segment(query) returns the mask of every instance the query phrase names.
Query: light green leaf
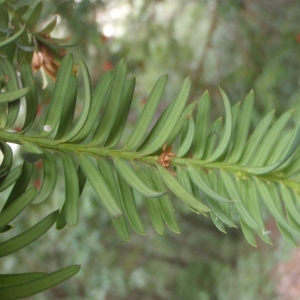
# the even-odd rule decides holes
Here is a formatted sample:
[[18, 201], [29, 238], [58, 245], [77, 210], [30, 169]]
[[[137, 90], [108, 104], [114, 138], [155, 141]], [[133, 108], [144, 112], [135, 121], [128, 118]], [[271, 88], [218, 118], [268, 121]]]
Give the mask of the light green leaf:
[[208, 204], [208, 205], [211, 209], [213, 213], [212, 218], [217, 218], [222, 222], [228, 226], [237, 228], [237, 227], [233, 222], [233, 221], [229, 219], [220, 206], [220, 204], [209, 196], [206, 196], [206, 197]]
[[215, 225], [219, 231], [224, 232], [222, 233], [226, 233], [226, 232], [223, 222], [214, 214], [215, 213], [211, 211], [210, 214], [212, 220]]
[[125, 60], [121, 59], [113, 73], [113, 78], [111, 87], [108, 101], [106, 104], [104, 112], [102, 118], [101, 118], [97, 127], [93, 135], [91, 145], [100, 145], [104, 144], [112, 130], [113, 126], [119, 110], [123, 94], [127, 70], [127, 66]]
[[144, 155], [152, 153], [161, 148], [168, 138], [174, 129], [185, 107], [189, 94], [191, 83], [190, 78], [186, 78], [183, 84], [177, 97], [167, 109], [168, 109], [167, 113], [162, 115], [160, 119], [160, 122], [158, 121], [144, 142], [139, 149]]
[[[177, 170], [178, 181], [183, 188], [195, 197], [195, 198], [200, 200], [201, 199], [199, 194], [198, 187], [195, 186], [189, 176], [187, 171], [183, 168], [178, 167]], [[193, 212], [198, 213], [200, 212], [193, 207], [189, 206], [189, 207]]]
[[210, 211], [210, 209], [193, 196], [193, 195], [183, 188], [178, 181], [175, 176], [174, 176], [167, 170], [163, 167], [157, 163], [157, 167], [160, 173], [161, 177], [165, 183], [176, 196], [197, 211], [204, 214]]
[[270, 166], [262, 167], [255, 167], [247, 168], [246, 171], [255, 175], [261, 175], [269, 173], [277, 169], [290, 159], [290, 157], [294, 154], [300, 143], [300, 121], [297, 126], [293, 131], [293, 135], [290, 142], [282, 156], [283, 156], [280, 161]]
[[[64, 201], [64, 203], [59, 213], [59, 215], [56, 224], [56, 229], [60, 230], [64, 228], [67, 224], [66, 219], [66, 201]], [[86, 182], [86, 177], [83, 172], [81, 167], [79, 166], [77, 170], [78, 183], [79, 189], [79, 196], [80, 196], [82, 192]]]
[[198, 195], [195, 195], [193, 192], [192, 183], [187, 171], [186, 170], [186, 169], [181, 167], [177, 167], [177, 172], [178, 180], [180, 184], [186, 190], [190, 193], [194, 195], [196, 199], [197, 197], [198, 199]]
[[[175, 209], [172, 205], [171, 200], [168, 194], [166, 194], [158, 198], [159, 201], [162, 214], [166, 223], [172, 231], [176, 233], [180, 233], [180, 230], [177, 222], [176, 221], [174, 213]], [[152, 180], [154, 185], [157, 190], [161, 190], [165, 189], [165, 186], [161, 179], [161, 177], [158, 170], [153, 166], [148, 166], [148, 173]]]
[[244, 222], [242, 218], [240, 218], [240, 222], [243, 233], [245, 237], [249, 244], [255, 247], [257, 246], [255, 237], [254, 232], [252, 228], [248, 226], [246, 222]]
[[242, 109], [238, 117], [238, 123], [236, 127], [236, 131], [234, 139], [233, 147], [232, 147], [229, 159], [230, 164], [231, 163], [236, 163], [240, 158], [243, 153], [248, 135], [249, 130], [251, 121], [252, 112], [254, 101], [254, 95], [252, 90], [247, 96], [244, 102], [243, 103]]
[[[163, 235], [164, 231], [164, 224], [159, 201], [157, 198], [148, 198], [146, 197], [145, 199], [150, 217], [154, 228], [156, 232], [162, 235]], [[150, 188], [154, 189], [155, 187], [153, 183], [146, 170], [141, 168], [137, 168], [136, 171], [138, 176], [144, 183], [147, 182], [147, 183], [150, 187]]]
[[202, 159], [207, 160], [207, 157], [210, 157], [211, 155], [215, 150], [217, 146], [216, 144], [217, 144], [218, 139], [221, 134], [222, 124], [222, 119], [221, 117], [216, 120], [213, 123], [209, 131], [207, 138], [205, 150], [204, 154], [202, 158]]
[[290, 121], [292, 114], [295, 110], [291, 110], [286, 112], [277, 120], [276, 121], [271, 128], [265, 135], [256, 152], [251, 162], [251, 166], [258, 167], [264, 166], [266, 161], [274, 150], [275, 146], [276, 143], [281, 136], [283, 132], [283, 130], [286, 125], [288, 121]]
[[232, 203], [238, 199], [232, 199], [232, 200], [224, 198], [224, 197], [214, 191], [210, 185], [207, 179], [207, 175], [205, 171], [201, 169], [198, 169], [192, 166], [193, 165], [188, 165], [188, 172], [191, 179], [198, 188], [204, 193], [216, 201], [227, 203]]
[[121, 197], [122, 203], [128, 219], [130, 223], [134, 229], [138, 234], [145, 235], [145, 230], [142, 222], [139, 215], [134, 197], [133, 191], [132, 189], [123, 178], [119, 173], [117, 173], [118, 183], [120, 190]]
[[233, 121], [231, 108], [229, 100], [226, 94], [220, 89], [225, 108], [225, 120], [224, 129], [219, 143], [217, 147], [214, 151], [208, 158], [209, 161], [214, 161], [221, 157], [224, 154], [228, 147], [231, 138], [232, 132], [232, 123]]
[[123, 178], [132, 188], [140, 193], [145, 196], [151, 198], [159, 197], [166, 193], [166, 191], [159, 192], [154, 190], [145, 184], [139, 177], [136, 173], [136, 171], [126, 163], [123, 159], [119, 158], [114, 158], [115, 165], [118, 172]]
[[197, 117], [196, 123], [195, 134], [193, 144], [193, 157], [197, 159], [201, 159], [203, 156], [205, 151], [207, 138], [208, 134], [208, 127], [210, 108], [210, 97], [208, 91], [206, 91], [202, 96], [200, 100]]
[[245, 166], [251, 163], [252, 160], [255, 155], [257, 150], [268, 130], [270, 125], [272, 122], [274, 117], [275, 111], [273, 110], [264, 117], [257, 126], [248, 141], [245, 149], [241, 158], [239, 162], [240, 165]]
[[79, 131], [78, 135], [73, 138], [68, 141], [74, 143], [79, 143], [85, 139], [89, 134], [92, 130], [96, 122], [99, 117], [99, 113], [108, 93], [112, 78], [112, 72], [106, 72], [100, 79], [96, 88], [93, 93], [92, 97], [92, 101], [91, 108], [89, 114], [89, 116], [80, 132]]
[[[294, 131], [292, 130], [288, 130], [290, 131], [284, 132], [283, 138], [279, 138], [277, 143], [271, 152], [265, 164], [267, 166], [273, 165], [281, 160], [284, 155], [286, 151], [286, 147], [292, 139]], [[288, 161], [287, 161], [285, 166], [286, 167], [287, 167]]]
[[298, 209], [296, 203], [300, 203], [298, 202], [300, 198], [298, 194], [297, 194], [292, 190], [285, 185], [283, 184], [280, 185], [281, 190], [282, 198], [284, 202], [285, 207], [287, 210], [296, 221], [300, 224], [300, 214], [298, 211]]
[[268, 234], [267, 233], [266, 235], [267, 231], [265, 228], [264, 221], [262, 215], [262, 208], [259, 201], [258, 192], [254, 182], [251, 178], [247, 178], [244, 180], [237, 178], [236, 183], [237, 183], [237, 187], [242, 199], [243, 199], [248, 210], [251, 215], [260, 227], [261, 229], [256, 231], [257, 232], [262, 240], [268, 244], [272, 245], [272, 243]]
[[278, 222], [276, 222], [278, 228], [283, 237], [292, 247], [296, 247], [298, 248], [299, 246], [290, 232], [283, 226]]
[[195, 130], [195, 125], [192, 117], [190, 117], [187, 122], [188, 122], [187, 130], [186, 131], [183, 137], [178, 151], [177, 154], [178, 157], [181, 157], [187, 154], [191, 147], [193, 141]]
[[96, 194], [99, 198], [102, 204], [111, 215], [117, 217], [123, 214], [118, 204], [118, 200], [114, 198], [112, 193], [109, 188], [104, 178], [100, 172], [94, 165], [89, 158], [81, 154], [79, 158], [80, 165], [84, 173], [94, 190]]
[[112, 218], [113, 222], [113, 224], [120, 238], [121, 238], [126, 241], [130, 240], [129, 239], [129, 234], [126, 223], [124, 215], [116, 217], [114, 217]]
[[[222, 208], [221, 204], [217, 201], [206, 195], [206, 199], [208, 203], [208, 205], [212, 210], [212, 211], [217, 218], [225, 224], [231, 227], [237, 227], [232, 220], [228, 217], [228, 213], [226, 214]], [[213, 190], [216, 190], [220, 189], [219, 181], [219, 177], [216, 173], [216, 172], [211, 171], [210, 173], [209, 171], [207, 178]], [[223, 208], [225, 207], [229, 207], [230, 205], [223, 203]], [[221, 192], [220, 195], [222, 195]], [[219, 222], [214, 222], [217, 223]]]
[[[107, 184], [114, 198], [117, 202], [118, 206], [122, 206], [120, 192], [117, 184], [116, 173], [114, 168], [110, 162], [106, 159], [102, 158], [97, 160], [97, 165], [98, 163], [98, 168]], [[126, 222], [124, 215], [120, 216], [112, 217], [113, 224], [119, 236], [124, 240], [128, 241], [129, 239], [129, 234]]]
[[17, 100], [21, 97], [22, 97], [28, 93], [30, 89], [29, 87], [25, 87], [27, 88], [22, 88], [17, 90], [8, 92], [4, 92], [0, 93], [0, 101], [1, 105], [3, 103], [11, 102], [15, 100]]
[[197, 102], [194, 102], [186, 106], [181, 115], [174, 129], [171, 133], [166, 141], [166, 145], [172, 145], [182, 130], [183, 126], [186, 122], [187, 119], [191, 120], [190, 119], [192, 118], [193, 112], [196, 106]]
[[272, 214], [278, 224], [291, 234], [295, 234], [295, 235], [299, 236], [300, 233], [293, 228], [288, 224], [282, 211], [278, 209], [278, 207], [274, 201], [271, 194], [271, 189], [275, 189], [276, 187], [271, 185], [274, 185], [270, 182], [266, 183], [262, 182], [262, 180], [260, 180], [256, 179], [256, 186], [257, 186], [262, 199], [270, 213]]
[[[232, 117], [233, 121], [232, 122], [232, 126], [233, 130], [234, 130], [236, 129], [238, 122], [240, 118], [241, 110], [241, 102], [237, 102], [232, 108]], [[234, 132], [235, 131], [232, 132], [231, 145], [234, 138]]]
[[241, 219], [251, 228], [255, 229], [256, 230], [261, 230], [261, 228], [260, 227], [244, 205], [242, 200], [240, 196], [233, 178], [231, 177], [229, 173], [224, 170], [221, 170], [221, 180], [225, 182], [224, 183], [226, 189], [228, 193], [231, 198], [236, 200], [235, 207], [237, 210]]
[[155, 85], [151, 92], [143, 110], [138, 119], [131, 134], [128, 139], [125, 148], [129, 150], [133, 150], [137, 148], [142, 142], [145, 137], [146, 133], [149, 128], [151, 122], [156, 112], [158, 104], [160, 100], [166, 85], [167, 81], [167, 75], [162, 75], [158, 80]]

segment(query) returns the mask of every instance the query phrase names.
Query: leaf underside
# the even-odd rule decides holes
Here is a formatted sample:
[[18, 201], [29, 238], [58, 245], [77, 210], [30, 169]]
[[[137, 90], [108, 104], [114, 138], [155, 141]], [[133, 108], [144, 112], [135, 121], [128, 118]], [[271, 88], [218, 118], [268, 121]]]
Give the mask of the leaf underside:
[[[13, 237], [0, 243], [0, 258], [9, 255], [35, 241], [55, 224], [57, 229], [78, 225], [82, 193], [86, 182], [92, 187], [100, 203], [110, 216], [117, 233], [124, 240], [130, 240], [130, 226], [140, 235], [147, 235], [140, 211], [145, 205], [156, 233], [164, 234], [166, 227], [176, 233], [181, 233], [173, 205], [174, 201], [179, 201], [193, 212], [210, 217], [217, 228], [224, 233], [231, 228], [240, 227], [248, 243], [256, 247], [258, 237], [266, 243], [271, 244], [272, 233], [266, 225], [262, 211], [266, 211], [273, 217], [282, 236], [291, 246], [297, 246], [300, 235], [300, 122], [292, 126], [293, 110], [287, 111], [276, 119], [274, 110], [270, 112], [253, 128], [251, 121], [255, 95], [251, 91], [242, 102], [232, 106], [225, 92], [220, 90], [225, 114], [214, 120], [210, 120], [211, 100], [207, 90], [197, 102], [188, 103], [191, 79], [185, 79], [176, 96], [158, 117], [157, 112], [167, 84], [168, 75], [162, 75], [154, 85], [140, 115], [132, 128], [129, 120], [134, 94], [136, 79], [127, 77], [127, 63], [122, 58], [114, 70], [103, 74], [93, 91], [88, 69], [82, 59], [77, 63], [72, 54], [61, 55], [68, 39], [54, 39], [50, 35], [57, 22], [57, 16], [39, 32], [32, 32], [42, 12], [42, 2], [23, 6], [13, 11], [13, 1], [0, 0], [1, 24], [4, 29], [6, 21], [10, 29], [0, 38], [0, 148], [3, 158], [0, 164], [0, 191], [5, 195], [0, 214], [0, 233], [13, 229], [13, 220], [30, 205], [39, 205], [51, 199], [58, 183], [63, 182], [65, 190], [61, 200], [61, 209], [51, 213], [32, 227]], [[0, 299], [19, 299], [41, 292], [69, 278], [79, 271], [79, 266], [75, 265], [50, 273], [0, 274]], [[55, 82], [49, 105], [44, 110], [42, 121], [36, 120], [39, 106], [39, 93], [31, 68], [34, 52], [39, 55], [42, 47], [49, 52], [41, 67]], [[17, 165], [10, 143], [20, 144], [21, 163]], [[83, 93], [77, 93], [81, 81]], [[13, 61], [18, 63], [18, 68], [14, 68]]]
[[[14, 107], [8, 109], [3, 117], [6, 121], [0, 134], [4, 159], [0, 167], [0, 189], [16, 184], [19, 192], [9, 197], [4, 207], [8, 209], [12, 204], [22, 210], [20, 198], [31, 187], [34, 170], [29, 171], [29, 165], [38, 160], [42, 161], [44, 170], [41, 185], [36, 194], [28, 198], [28, 202], [37, 205], [51, 197], [57, 183], [57, 164], [54, 152], [59, 152], [62, 157], [65, 176], [66, 193], [56, 228], [78, 225], [79, 197], [86, 181], [92, 186], [101, 203], [110, 215], [118, 233], [124, 239], [130, 239], [125, 219], [138, 234], [146, 234], [137, 203], [145, 202], [156, 232], [163, 233], [165, 224], [174, 232], [180, 231], [172, 209], [173, 194], [196, 213], [209, 214], [218, 229], [225, 232], [227, 227], [236, 227], [240, 222], [242, 230], [250, 244], [255, 245], [257, 235], [266, 242], [271, 243], [261, 212], [263, 205], [275, 219], [281, 232], [288, 242], [295, 245], [300, 233], [298, 206], [299, 190], [299, 158], [300, 124], [292, 128], [288, 125], [292, 117], [292, 111], [288, 111], [275, 121], [273, 111], [261, 120], [256, 129], [251, 130], [251, 119], [254, 97], [252, 90], [247, 96], [244, 102], [232, 108], [225, 92], [221, 92], [226, 114], [209, 125], [210, 101], [209, 93], [205, 92], [198, 104], [186, 105], [190, 87], [190, 78], [185, 80], [176, 97], [162, 113], [150, 131], [146, 130], [153, 119], [167, 82], [167, 77], [163, 76], [158, 79], [141, 114], [129, 136], [122, 137], [134, 93], [135, 80], [127, 78], [126, 62], [121, 60], [115, 70], [102, 75], [94, 93], [91, 89], [89, 73], [84, 63], [80, 62], [82, 71], [76, 76], [73, 72], [74, 57], [70, 54], [63, 59], [49, 106], [39, 136], [25, 134], [35, 121], [35, 115], [29, 113], [26, 119], [26, 130], [13, 135], [7, 131], [13, 126], [17, 116]], [[16, 169], [11, 169], [12, 155], [6, 143], [8, 137], [26, 148], [27, 167], [16, 178]], [[78, 105], [76, 85], [78, 76], [83, 76], [85, 101], [80, 104], [83, 115], [76, 117], [74, 108]], [[27, 100], [31, 105], [37, 101], [35, 85], [30, 85]], [[3, 89], [4, 93], [13, 91], [22, 95], [23, 90], [14, 82]], [[2, 71], [5, 66], [14, 69], [5, 58], [1, 58]], [[20, 76], [28, 76], [28, 68], [24, 65]], [[9, 225], [3, 218], [2, 228]], [[4, 210], [3, 214], [13, 217], [11, 213]], [[72, 87], [65, 88], [70, 83]]]

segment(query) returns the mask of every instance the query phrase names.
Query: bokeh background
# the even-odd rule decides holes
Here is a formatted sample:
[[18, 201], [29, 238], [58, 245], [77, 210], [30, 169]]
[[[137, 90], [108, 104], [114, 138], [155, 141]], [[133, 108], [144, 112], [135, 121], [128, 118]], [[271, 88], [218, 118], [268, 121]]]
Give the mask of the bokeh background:
[[[58, 25], [54, 33], [55, 37], [71, 37], [70, 42], [82, 45], [70, 50], [86, 61], [94, 87], [104, 71], [112, 69], [121, 58], [126, 57], [130, 76], [136, 76], [137, 84], [128, 126], [129, 132], [144, 104], [155, 82], [162, 73], [169, 73], [169, 80], [161, 106], [161, 110], [173, 99], [185, 77], [190, 76], [192, 80], [191, 102], [197, 100], [206, 89], [210, 92], [213, 103], [212, 119], [224, 113], [218, 86], [227, 93], [232, 104], [242, 100], [252, 88], [255, 94], [255, 111], [253, 115], [253, 127], [266, 112], [275, 109], [278, 114], [295, 107], [295, 120], [300, 118], [300, 3], [295, 0], [158, 0], [154, 1], [144, 0], [46, 0], [44, 4], [40, 27], [50, 21], [54, 15], [58, 15]], [[3, 272], [52, 271], [73, 263], [82, 264], [81, 272], [73, 278], [44, 293], [28, 298], [34, 300], [68, 299], [115, 300], [194, 300], [265, 299], [292, 300], [300, 298], [300, 280], [299, 251], [291, 248], [282, 241], [273, 221], [266, 214], [265, 218], [274, 246], [269, 246], [258, 242], [258, 248], [248, 245], [240, 229], [229, 229], [226, 235], [217, 230], [210, 219], [194, 214], [175, 200], [176, 216], [181, 229], [180, 236], [166, 229], [163, 237], [157, 234], [151, 225], [146, 206], [141, 203], [139, 208], [146, 227], [146, 236], [139, 236], [132, 231], [130, 242], [123, 242], [117, 235], [108, 216], [103, 210], [90, 187], [86, 185], [81, 201], [81, 214], [79, 227], [57, 231], [53, 228], [35, 243], [0, 262], [0, 268]], [[45, 205], [30, 208], [18, 217], [16, 227], [25, 228], [36, 223], [46, 212], [61, 207], [63, 199], [63, 186], [59, 186]], [[50, 81], [41, 101], [41, 107], [46, 104], [53, 85]]]

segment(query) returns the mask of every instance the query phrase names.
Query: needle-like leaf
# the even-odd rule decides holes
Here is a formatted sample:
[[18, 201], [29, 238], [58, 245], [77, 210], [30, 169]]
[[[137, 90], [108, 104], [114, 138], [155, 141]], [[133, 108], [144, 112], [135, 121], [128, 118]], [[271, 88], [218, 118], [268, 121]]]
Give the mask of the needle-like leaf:
[[145, 137], [147, 131], [153, 118], [167, 82], [167, 75], [162, 75], [158, 80], [155, 85], [149, 96], [149, 97], [141, 114], [135, 125], [135, 126], [126, 144], [126, 148], [130, 150], [135, 149], [140, 145]]
[[164, 114], [163, 119], [161, 117], [161, 122], [156, 125], [152, 130], [145, 141], [141, 146], [139, 150], [145, 155], [152, 153], [162, 147], [174, 129], [185, 107], [189, 94], [191, 83], [190, 78], [186, 78], [182, 85], [179, 93], [177, 97], [173, 102], [170, 108], [166, 114]]
[[9, 300], [18, 299], [30, 296], [39, 293], [52, 287], [68, 279], [76, 274], [80, 269], [80, 265], [74, 265], [67, 267], [46, 275], [30, 281], [28, 282], [12, 285], [0, 288], [0, 294], [3, 299]]
[[150, 198], [153, 198], [162, 196], [166, 191], [159, 192], [154, 190], [148, 186], [141, 180], [132, 167], [131, 167], [123, 160], [119, 158], [114, 158], [115, 165], [118, 172], [129, 185], [134, 189], [143, 195]]

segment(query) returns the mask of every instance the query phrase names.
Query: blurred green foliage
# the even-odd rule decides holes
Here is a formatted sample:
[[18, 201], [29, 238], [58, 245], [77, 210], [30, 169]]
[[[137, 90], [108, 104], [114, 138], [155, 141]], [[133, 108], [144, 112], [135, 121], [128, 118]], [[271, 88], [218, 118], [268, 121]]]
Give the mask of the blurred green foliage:
[[[142, 95], [147, 93], [147, 87], [151, 87], [159, 74], [166, 73], [170, 74], [169, 88], [179, 85], [188, 74], [193, 79], [193, 97], [197, 97], [207, 89], [214, 95], [217, 109], [220, 97], [217, 87], [221, 85], [230, 98], [239, 101], [253, 88], [255, 91], [259, 113], [264, 113], [275, 107], [279, 112], [296, 106], [299, 99], [299, 71], [300, 63], [299, 52], [300, 42], [298, 20], [300, 13], [300, 6], [292, 0], [274, 2], [270, 0], [240, 1], [195, 0], [179, 1], [163, 0], [157, 1], [135, 0], [127, 1], [52, 1], [53, 5], [47, 5], [44, 12], [46, 16], [59, 13], [64, 21], [60, 26], [65, 25], [65, 30], [59, 30], [72, 35], [76, 41], [85, 41], [85, 46], [78, 50], [89, 62], [96, 77], [102, 72], [106, 62], [116, 63], [121, 57], [126, 57], [133, 73], [137, 75]], [[169, 90], [170, 95], [176, 93]]]
[[[73, 42], [85, 41], [84, 45], [73, 50], [87, 61], [94, 84], [99, 76], [123, 57], [127, 58], [131, 73], [137, 75], [136, 111], [140, 111], [145, 97], [160, 73], [168, 73], [170, 78], [165, 97], [171, 100], [177, 91], [172, 89], [180, 84], [187, 75], [191, 76], [193, 85], [191, 100], [195, 100], [205, 89], [209, 90], [214, 100], [215, 115], [220, 113], [220, 97], [217, 87], [222, 86], [232, 100], [240, 101], [253, 87], [256, 97], [257, 116], [276, 107], [278, 114], [294, 106], [299, 117], [300, 83], [299, 77], [300, 63], [300, 30], [299, 25], [300, 7], [297, 1], [259, 0], [250, 1], [164, 0], [149, 1], [145, 0], [78, 1], [66, 0], [44, 1], [43, 20], [50, 20], [55, 13], [61, 16], [56, 33], [59, 37], [72, 35]], [[0, 269], [5, 272], [37, 271], [44, 264], [54, 270], [65, 264], [75, 262], [83, 266], [81, 272], [74, 278], [42, 294], [29, 298], [34, 300], [55, 299], [141, 299], [145, 300], [156, 299], [276, 299], [275, 283], [270, 280], [273, 267], [279, 259], [283, 247], [260, 246], [256, 249], [251, 248], [237, 230], [229, 230], [227, 235], [219, 233], [210, 221], [197, 218], [188, 211], [180, 211], [177, 216], [183, 233], [178, 236], [170, 232], [162, 238], [148, 225], [146, 238], [134, 235], [129, 243], [120, 240], [112, 227], [109, 217], [98, 209], [98, 202], [84, 200], [95, 197], [89, 189], [85, 189], [80, 225], [75, 229], [67, 228], [60, 232], [53, 230], [36, 242], [0, 263]], [[42, 210], [48, 207], [31, 207], [17, 219], [19, 227], [36, 223]], [[62, 192], [58, 190], [49, 205], [55, 206]], [[147, 213], [142, 211], [144, 220], [150, 221]], [[137, 114], [132, 111], [132, 120]]]

